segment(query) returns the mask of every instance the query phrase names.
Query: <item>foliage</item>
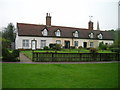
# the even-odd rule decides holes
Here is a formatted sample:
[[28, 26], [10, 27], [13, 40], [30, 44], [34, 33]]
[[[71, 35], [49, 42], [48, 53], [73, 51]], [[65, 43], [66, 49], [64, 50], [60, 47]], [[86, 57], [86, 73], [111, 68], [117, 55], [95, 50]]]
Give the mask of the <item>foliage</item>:
[[107, 45], [106, 45], [102, 42], [100, 42], [99, 45], [99, 49], [103, 50], [107, 50]]
[[120, 48], [112, 48], [111, 51], [114, 52], [120, 53]]
[[52, 49], [57, 50], [61, 50], [61, 44], [51, 44], [53, 43], [49, 44], [49, 47]]
[[11, 23], [9, 23], [6, 29], [5, 27], [2, 33], [2, 37], [10, 41], [10, 42], [14, 42], [15, 40], [15, 28], [13, 24]]
[[10, 44], [10, 40], [8, 40], [4, 38], [2, 38], [2, 47], [5, 48], [9, 48]]
[[77, 47], [80, 49], [83, 47], [81, 46]]
[[19, 51], [15, 50], [11, 51], [13, 52], [11, 54], [7, 48], [2, 48], [2, 60], [6, 62], [6, 61], [9, 62], [14, 62], [19, 61], [17, 57], [19, 56]]
[[93, 53], [97, 53], [98, 50], [95, 48], [90, 48], [90, 52]]
[[115, 42], [114, 45], [115, 43], [115, 47], [120, 48], [120, 30], [116, 30], [115, 35]]
[[42, 49], [47, 50], [49, 50], [49, 48], [50, 47], [46, 46]]
[[70, 49], [75, 49], [75, 46], [70, 46]]

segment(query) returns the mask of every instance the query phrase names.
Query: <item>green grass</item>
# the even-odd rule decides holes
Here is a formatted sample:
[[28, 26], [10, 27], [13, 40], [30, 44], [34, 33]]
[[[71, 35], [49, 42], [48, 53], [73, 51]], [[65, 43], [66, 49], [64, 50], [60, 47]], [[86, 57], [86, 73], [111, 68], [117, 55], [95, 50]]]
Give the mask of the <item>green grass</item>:
[[113, 63], [95, 64], [21, 64], [3, 63], [3, 80], [2, 85], [3, 83], [3, 88], [117, 88], [118, 86], [118, 63]]
[[[89, 50], [85, 49], [80, 49], [82, 50], [76, 49], [62, 49], [61, 51], [57, 51], [57, 53], [79, 53], [77, 52], [82, 53], [89, 53]], [[31, 50], [27, 51], [28, 50], [24, 51], [20, 51], [23, 53], [28, 57], [31, 59], [32, 59], [32, 51]], [[114, 53], [109, 50], [99, 50], [98, 53]], [[37, 51], [33, 51], [36, 52], [56, 52], [52, 50], [35, 50]]]

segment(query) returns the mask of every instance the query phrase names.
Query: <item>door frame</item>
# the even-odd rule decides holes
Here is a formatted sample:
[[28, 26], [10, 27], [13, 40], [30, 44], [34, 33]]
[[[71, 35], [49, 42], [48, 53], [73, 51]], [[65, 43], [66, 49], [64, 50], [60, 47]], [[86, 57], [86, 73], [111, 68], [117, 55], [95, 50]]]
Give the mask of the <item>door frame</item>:
[[35, 41], [35, 51], [37, 48], [37, 40], [31, 40], [31, 50], [32, 48], [32, 42]]

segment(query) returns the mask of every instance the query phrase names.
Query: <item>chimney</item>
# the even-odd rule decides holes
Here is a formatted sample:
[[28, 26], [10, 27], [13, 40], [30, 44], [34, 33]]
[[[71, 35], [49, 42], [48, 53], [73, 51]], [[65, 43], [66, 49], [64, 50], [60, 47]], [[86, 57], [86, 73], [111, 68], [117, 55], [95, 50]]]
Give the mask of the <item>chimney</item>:
[[97, 20], [97, 30], [100, 30], [99, 26], [99, 22]]
[[90, 21], [88, 23], [88, 28], [89, 30], [93, 30], [93, 23], [94, 22]]
[[46, 13], [46, 26], [51, 26], [51, 18], [50, 13]]

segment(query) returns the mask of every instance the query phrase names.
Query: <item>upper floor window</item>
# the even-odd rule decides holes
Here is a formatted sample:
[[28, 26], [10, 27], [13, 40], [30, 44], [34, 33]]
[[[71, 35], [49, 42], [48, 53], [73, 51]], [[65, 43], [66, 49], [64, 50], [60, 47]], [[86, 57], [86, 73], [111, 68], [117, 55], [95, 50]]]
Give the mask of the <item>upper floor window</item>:
[[48, 34], [47, 28], [46, 30], [45, 28], [42, 32], [43, 37], [44, 36], [47, 36]]
[[98, 37], [99, 39], [103, 39], [103, 35], [101, 34], [99, 34]]
[[90, 33], [89, 36], [90, 38], [94, 38], [94, 34], [92, 33]]
[[78, 37], [78, 31], [75, 31], [73, 34], [74, 37]]
[[61, 36], [61, 33], [59, 29], [55, 32], [56, 36]]

